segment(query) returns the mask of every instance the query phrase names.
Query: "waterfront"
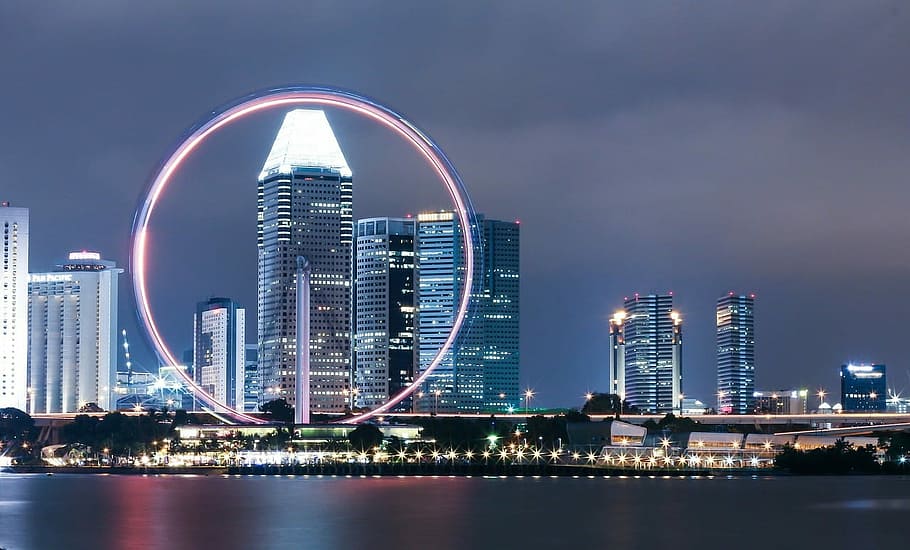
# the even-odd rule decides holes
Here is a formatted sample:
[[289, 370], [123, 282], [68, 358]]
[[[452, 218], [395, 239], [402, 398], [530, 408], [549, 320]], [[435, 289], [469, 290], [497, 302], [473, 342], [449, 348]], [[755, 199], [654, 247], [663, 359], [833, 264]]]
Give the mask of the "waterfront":
[[57, 548], [414, 548], [576, 548], [706, 547], [767, 548], [771, 547], [878, 548], [903, 545], [910, 532], [905, 519], [910, 510], [910, 476], [690, 478], [630, 477], [533, 478], [395, 477], [382, 478], [293, 476], [180, 476], [34, 475], [0, 474], [0, 547], [9, 550]]

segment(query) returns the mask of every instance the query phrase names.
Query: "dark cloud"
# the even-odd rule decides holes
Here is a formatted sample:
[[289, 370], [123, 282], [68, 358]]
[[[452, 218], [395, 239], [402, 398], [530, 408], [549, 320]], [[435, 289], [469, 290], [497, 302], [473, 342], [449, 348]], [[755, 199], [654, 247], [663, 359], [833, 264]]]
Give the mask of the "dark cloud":
[[[910, 11], [900, 2], [732, 2], [592, 3], [506, 2], [491, 6], [413, 2], [164, 2], [133, 4], [91, 0], [82, 2], [2, 3], [0, 11], [0, 196], [32, 208], [33, 268], [45, 268], [71, 248], [96, 247], [126, 264], [131, 213], [152, 169], [188, 126], [210, 109], [251, 91], [288, 82], [328, 83], [362, 91], [406, 112], [441, 142], [464, 175], [478, 208], [491, 216], [523, 220], [523, 377], [546, 404], [565, 403], [603, 385], [606, 316], [629, 293], [674, 290], [686, 318], [686, 393], [707, 398], [713, 393], [713, 300], [729, 289], [758, 292], [758, 381], [761, 386], [819, 385], [833, 390], [836, 366], [849, 358], [888, 362], [894, 386], [910, 388], [910, 354], [902, 344], [910, 264], [907, 253], [910, 152], [910, 72]], [[156, 298], [174, 347], [188, 346], [191, 303], [210, 294], [232, 294], [253, 305], [255, 284], [252, 196], [256, 174], [279, 121], [277, 113], [250, 121], [213, 141], [187, 168], [156, 222]], [[358, 215], [393, 214], [445, 206], [444, 197], [405, 148], [363, 122], [331, 115], [356, 173]], [[134, 327], [128, 303], [123, 305], [124, 325]]]

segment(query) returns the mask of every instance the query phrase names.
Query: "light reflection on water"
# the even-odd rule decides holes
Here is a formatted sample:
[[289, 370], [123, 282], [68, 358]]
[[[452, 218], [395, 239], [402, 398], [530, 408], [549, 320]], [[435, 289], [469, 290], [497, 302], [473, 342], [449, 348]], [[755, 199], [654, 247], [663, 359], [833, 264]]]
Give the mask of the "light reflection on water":
[[910, 510], [910, 499], [861, 499], [859, 500], [852, 500], [830, 503], [821, 505], [822, 508], [827, 508], [831, 509], [842, 508], [852, 510], [865, 510], [869, 511], [884, 510], [905, 511]]
[[827, 548], [875, 548], [906, 543], [906, 513], [910, 508], [910, 478], [889, 477], [716, 477], [682, 478], [665, 476], [489, 477], [460, 478], [443, 476], [410, 477], [312, 476], [56, 476], [0, 475], [0, 549], [82, 548], [316, 548], [584, 548], [695, 547], [768, 548], [767, 543], [749, 532], [766, 532], [794, 547], [804, 544]]

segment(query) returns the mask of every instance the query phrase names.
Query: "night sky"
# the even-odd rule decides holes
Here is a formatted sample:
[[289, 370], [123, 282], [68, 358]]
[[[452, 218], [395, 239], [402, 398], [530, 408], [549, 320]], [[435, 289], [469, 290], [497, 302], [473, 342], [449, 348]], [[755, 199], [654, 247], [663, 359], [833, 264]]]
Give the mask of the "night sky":
[[[910, 257], [906, 248], [910, 231], [910, 9], [901, 1], [719, 2], [541, 2], [380, 2], [133, 2], [0, 2], [0, 198], [31, 209], [31, 270], [47, 270], [70, 249], [95, 249], [126, 266], [132, 213], [155, 167], [191, 125], [215, 107], [256, 90], [291, 83], [321, 83], [357, 90], [402, 111], [440, 142], [462, 174], [479, 212], [522, 223], [522, 385], [537, 390], [536, 405], [579, 405], [585, 391], [606, 389], [607, 318], [627, 294], [673, 291], [685, 319], [684, 393], [713, 403], [715, 384], [714, 302], [727, 291], [756, 292], [757, 388], [837, 388], [839, 365], [848, 360], [886, 362], [890, 386], [910, 392]], [[228, 295], [256, 310], [255, 181], [284, 113], [275, 111], [230, 127], [194, 157], [153, 219], [153, 304], [176, 352], [191, 346], [193, 304], [212, 295]], [[413, 153], [386, 131], [343, 113], [328, 112], [355, 176], [355, 216], [396, 215], [449, 206], [441, 187]], [[141, 363], [154, 363], [137, 330], [129, 280], [123, 276], [121, 318]]]

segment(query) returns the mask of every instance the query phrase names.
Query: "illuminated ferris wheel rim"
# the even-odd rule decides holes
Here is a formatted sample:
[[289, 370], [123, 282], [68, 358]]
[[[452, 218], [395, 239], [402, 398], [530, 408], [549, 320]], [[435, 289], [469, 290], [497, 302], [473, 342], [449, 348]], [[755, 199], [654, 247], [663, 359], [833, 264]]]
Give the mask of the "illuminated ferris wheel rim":
[[[347, 423], [359, 423], [373, 416], [388, 412], [417, 390], [436, 368], [451, 348], [467, 317], [475, 270], [474, 232], [476, 227], [476, 215], [460, 175], [439, 146], [425, 133], [399, 113], [369, 98], [351, 91], [325, 86], [288, 86], [255, 93], [213, 113], [193, 128], [186, 137], [160, 166], [145, 193], [135, 214], [132, 228], [130, 261], [134, 294], [141, 324], [160, 361], [169, 366], [178, 367], [178, 362], [159, 331], [152, 312], [148, 292], [146, 271], [148, 262], [149, 224], [156, 205], [182, 163], [212, 134], [249, 115], [274, 108], [307, 105], [339, 108], [362, 116], [392, 130], [420, 153], [443, 183], [452, 199], [460, 225], [465, 258], [463, 286], [450, 332], [426, 369], [404, 390], [374, 410], [341, 421]], [[266, 422], [236, 410], [205, 392], [183, 369], [174, 369], [196, 396], [237, 420], [253, 423]]]

